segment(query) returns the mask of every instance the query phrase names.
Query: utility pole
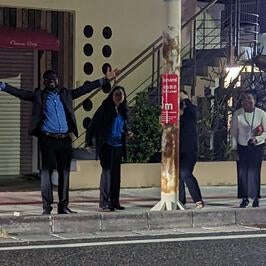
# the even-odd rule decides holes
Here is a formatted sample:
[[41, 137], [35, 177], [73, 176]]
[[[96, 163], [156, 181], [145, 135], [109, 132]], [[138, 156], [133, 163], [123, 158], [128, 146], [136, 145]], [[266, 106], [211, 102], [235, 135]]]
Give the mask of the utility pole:
[[161, 179], [161, 200], [150, 210], [169, 210], [184, 209], [184, 206], [177, 200], [177, 191], [179, 183], [179, 98], [180, 82], [181, 38], [181, 0], [164, 0], [167, 12], [167, 21], [165, 30], [163, 32], [163, 43], [164, 73], [162, 76], [162, 113], [161, 120], [163, 128], [162, 141]]

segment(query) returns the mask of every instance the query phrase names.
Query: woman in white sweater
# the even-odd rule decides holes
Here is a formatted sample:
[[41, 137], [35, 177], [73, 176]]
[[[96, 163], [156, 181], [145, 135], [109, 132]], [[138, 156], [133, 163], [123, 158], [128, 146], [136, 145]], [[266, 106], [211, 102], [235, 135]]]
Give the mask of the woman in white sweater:
[[251, 90], [243, 93], [241, 98], [242, 108], [236, 110], [233, 116], [231, 132], [232, 136], [232, 149], [236, 152], [238, 179], [238, 198], [241, 198], [240, 208], [248, 207], [249, 201], [248, 197], [253, 199], [253, 207], [259, 207], [261, 171], [261, 166], [263, 158], [264, 149], [264, 145], [266, 137], [266, 112], [256, 107], [255, 106], [255, 97]]

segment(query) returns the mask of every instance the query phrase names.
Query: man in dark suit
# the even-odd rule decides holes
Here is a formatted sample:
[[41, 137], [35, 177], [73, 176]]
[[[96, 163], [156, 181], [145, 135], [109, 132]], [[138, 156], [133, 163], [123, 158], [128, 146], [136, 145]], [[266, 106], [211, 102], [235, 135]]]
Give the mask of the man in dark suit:
[[53, 197], [52, 176], [53, 169], [58, 169], [58, 195], [59, 199], [58, 208], [58, 214], [63, 214], [74, 213], [68, 208], [69, 200], [69, 180], [70, 166], [72, 155], [72, 145], [71, 132], [78, 138], [78, 133], [73, 106], [73, 100], [101, 86], [110, 86], [110, 80], [116, 77], [117, 70], [111, 71], [108, 69], [105, 77], [101, 79], [90, 82], [85, 82], [83, 86], [72, 90], [64, 88], [59, 86], [58, 77], [57, 72], [50, 70], [46, 71], [43, 75], [43, 80], [45, 88], [42, 90], [38, 88], [33, 91], [29, 91], [16, 88], [8, 84], [0, 82], [0, 90], [15, 96], [23, 100], [30, 101], [33, 103], [32, 118], [32, 126], [31, 135], [38, 137], [41, 154], [41, 189], [44, 215], [49, 215], [52, 210]]
[[184, 204], [186, 203], [185, 184], [187, 186], [193, 200], [196, 204], [196, 208], [201, 208], [205, 205], [202, 200], [201, 192], [197, 181], [193, 173], [194, 167], [196, 163], [197, 159], [198, 145], [197, 122], [197, 108], [190, 100], [185, 90], [181, 90], [180, 95], [180, 169], [179, 192], [179, 201]]

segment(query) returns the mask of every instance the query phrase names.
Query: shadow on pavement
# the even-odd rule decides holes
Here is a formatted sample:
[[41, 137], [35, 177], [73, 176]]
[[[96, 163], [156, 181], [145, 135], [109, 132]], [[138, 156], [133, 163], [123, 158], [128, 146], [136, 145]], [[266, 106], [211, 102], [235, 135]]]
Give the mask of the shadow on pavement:
[[29, 191], [39, 191], [40, 189], [40, 179], [36, 176], [28, 175], [25, 175], [21, 176], [0, 176], [0, 192], [17, 192], [22, 191], [20, 192]]

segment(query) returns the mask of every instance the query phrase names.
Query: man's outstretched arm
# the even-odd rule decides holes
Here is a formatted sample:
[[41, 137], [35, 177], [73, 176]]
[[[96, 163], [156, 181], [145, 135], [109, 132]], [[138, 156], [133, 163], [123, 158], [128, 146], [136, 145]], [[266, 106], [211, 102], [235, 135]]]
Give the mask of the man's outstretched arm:
[[100, 79], [90, 82], [85, 82], [82, 86], [71, 91], [72, 95], [72, 98], [75, 99], [84, 95], [108, 83], [114, 79], [115, 79], [118, 74], [119, 74], [119, 70], [116, 69], [114, 70], [113, 71], [108, 68], [107, 72], [104, 78]]
[[31, 91], [20, 89], [19, 89], [8, 84], [9, 83], [0, 82], [0, 91], [3, 91], [7, 93], [23, 100], [29, 101], [33, 101], [34, 95], [35, 94]]

